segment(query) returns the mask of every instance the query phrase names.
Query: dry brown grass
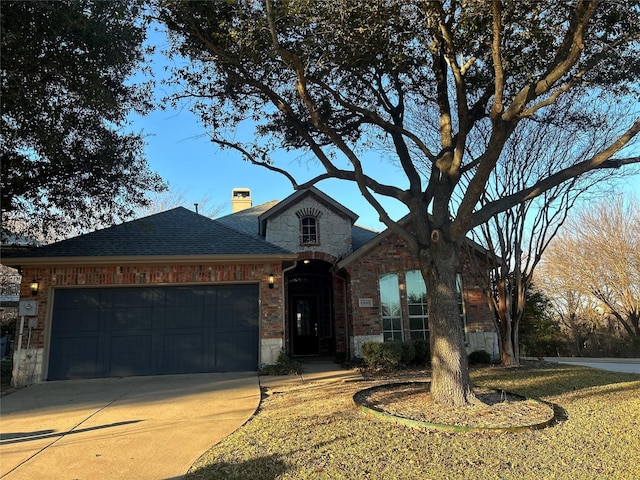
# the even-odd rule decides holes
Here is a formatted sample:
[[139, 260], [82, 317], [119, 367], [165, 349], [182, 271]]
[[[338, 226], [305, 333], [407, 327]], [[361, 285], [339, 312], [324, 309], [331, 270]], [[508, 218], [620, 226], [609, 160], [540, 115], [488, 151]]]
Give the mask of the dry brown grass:
[[552, 427], [540, 430], [506, 434], [451, 433], [404, 427], [366, 416], [353, 404], [352, 397], [359, 390], [373, 385], [369, 383], [310, 384], [267, 392], [258, 414], [243, 427], [207, 452], [193, 467], [187, 479], [453, 479], [459, 478], [490, 479], [640, 479], [640, 376], [614, 373], [572, 366], [538, 365], [534, 367], [516, 369], [484, 368], [471, 372], [475, 383], [555, 403], [562, 419]]

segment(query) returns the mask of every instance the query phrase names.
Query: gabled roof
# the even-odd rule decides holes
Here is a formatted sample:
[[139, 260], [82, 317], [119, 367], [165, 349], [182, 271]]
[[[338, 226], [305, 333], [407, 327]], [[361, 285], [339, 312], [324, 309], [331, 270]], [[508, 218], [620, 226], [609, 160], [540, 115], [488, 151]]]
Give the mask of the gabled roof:
[[[376, 234], [368, 240], [357, 247], [354, 244], [352, 253], [341, 259], [336, 265], [340, 268], [345, 268], [367, 253], [375, 248], [385, 239], [394, 234], [392, 230], [388, 228], [378, 234]], [[483, 257], [487, 257], [491, 255], [487, 249], [475, 241], [467, 237], [466, 236], [465, 241], [469, 247], [479, 255]], [[410, 222], [411, 215], [407, 214], [397, 222], [404, 226]], [[502, 262], [502, 259], [498, 258], [498, 262]]]
[[[259, 231], [259, 218], [281, 203], [276, 200], [272, 200], [263, 204], [218, 218], [217, 217], [216, 221], [223, 224], [228, 227], [252, 235], [258, 235]], [[351, 230], [352, 242], [352, 249], [354, 250], [359, 248], [380, 233], [375, 231], [352, 224]]]
[[154, 259], [167, 261], [167, 257], [183, 258], [194, 257], [216, 260], [230, 259], [237, 260], [266, 256], [281, 259], [295, 258], [294, 254], [255, 236], [246, 234], [230, 228], [223, 224], [182, 207], [178, 207], [167, 211], [48, 245], [27, 250], [19, 253], [17, 258], [3, 258], [3, 263], [10, 265], [22, 263], [41, 263], [45, 260], [62, 262], [73, 258], [103, 262], [117, 259], [125, 261], [142, 261]]
[[259, 235], [265, 235], [266, 224], [268, 219], [277, 215], [305, 197], [310, 195], [315, 196], [318, 201], [322, 203], [335, 212], [344, 216], [350, 219], [352, 226], [358, 218], [358, 215], [353, 212], [314, 187], [310, 187], [307, 189], [297, 191], [274, 206], [259, 216]]

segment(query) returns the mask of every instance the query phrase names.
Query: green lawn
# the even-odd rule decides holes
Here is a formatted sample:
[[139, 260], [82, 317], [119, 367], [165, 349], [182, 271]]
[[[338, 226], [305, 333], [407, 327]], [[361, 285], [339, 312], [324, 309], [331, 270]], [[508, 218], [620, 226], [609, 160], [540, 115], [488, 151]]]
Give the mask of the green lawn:
[[372, 385], [368, 383], [311, 384], [269, 392], [256, 416], [243, 427], [214, 447], [195, 464], [186, 479], [446, 479], [640, 479], [640, 376], [564, 365], [542, 365], [534, 368], [504, 369], [492, 367], [474, 370], [472, 374], [475, 384], [487, 385], [554, 403], [561, 418], [555, 426], [542, 430], [513, 434], [443, 433], [398, 426], [363, 415], [352, 403], [354, 392]]

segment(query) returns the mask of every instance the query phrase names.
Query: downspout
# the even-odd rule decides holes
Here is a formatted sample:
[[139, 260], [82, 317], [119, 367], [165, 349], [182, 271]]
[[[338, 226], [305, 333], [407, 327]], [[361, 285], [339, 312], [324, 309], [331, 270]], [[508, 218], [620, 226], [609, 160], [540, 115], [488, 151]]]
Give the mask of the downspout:
[[286, 353], [287, 350], [287, 345], [286, 338], [287, 340], [286, 318], [287, 313], [286, 302], [286, 290], [285, 273], [292, 270], [296, 268], [298, 262], [296, 259], [291, 266], [283, 269], [282, 268], [281, 277], [282, 286], [281, 291], [282, 318], [283, 336], [283, 348]]

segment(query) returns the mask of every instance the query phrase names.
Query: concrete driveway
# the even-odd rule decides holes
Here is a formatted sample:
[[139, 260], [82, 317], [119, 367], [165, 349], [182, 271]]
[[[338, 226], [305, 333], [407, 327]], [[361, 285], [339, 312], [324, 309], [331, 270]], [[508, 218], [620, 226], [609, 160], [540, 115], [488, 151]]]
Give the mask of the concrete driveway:
[[13, 480], [42, 478], [71, 480], [96, 479], [181, 479], [192, 464], [210, 447], [245, 423], [254, 413], [261, 399], [257, 373], [240, 373], [179, 375], [46, 382], [19, 390], [1, 398], [0, 447], [0, 478]]

